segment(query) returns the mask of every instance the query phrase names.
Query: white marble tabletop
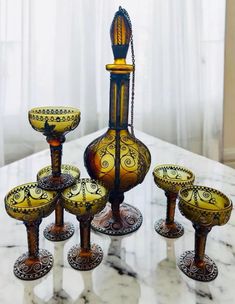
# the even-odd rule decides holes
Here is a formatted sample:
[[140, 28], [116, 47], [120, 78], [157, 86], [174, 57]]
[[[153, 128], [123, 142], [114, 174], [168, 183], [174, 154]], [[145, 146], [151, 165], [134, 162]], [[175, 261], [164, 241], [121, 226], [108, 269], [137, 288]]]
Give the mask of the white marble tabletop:
[[[92, 271], [82, 272], [72, 269], [67, 262], [67, 252], [72, 245], [79, 243], [78, 224], [74, 216], [66, 213], [65, 218], [76, 224], [76, 231], [74, 236], [65, 242], [54, 243], [44, 239], [42, 231], [46, 224], [54, 220], [54, 215], [44, 219], [40, 227], [40, 248], [47, 248], [54, 256], [54, 265], [52, 270], [40, 280], [25, 282], [16, 278], [13, 273], [13, 265], [16, 259], [23, 253], [27, 251], [27, 244], [26, 231], [23, 223], [9, 217], [5, 211], [4, 204], [4, 196], [12, 187], [35, 180], [37, 171], [50, 163], [49, 149], [13, 163], [0, 169], [0, 194], [1, 198], [0, 211], [0, 304], [57, 303], [93, 303], [132, 304], [136, 303], [147, 304], [156, 303], [160, 304], [182, 303], [186, 304], [235, 303], [235, 212], [233, 211], [229, 222], [224, 226], [213, 228], [208, 237], [206, 249], [206, 253], [216, 262], [219, 272], [218, 277], [210, 283], [202, 283], [191, 280], [180, 271], [177, 266], [177, 260], [182, 252], [194, 249], [194, 231], [191, 223], [176, 210], [175, 218], [185, 226], [185, 233], [181, 238], [174, 240], [163, 238], [154, 231], [154, 222], [161, 217], [165, 217], [166, 207], [166, 200], [163, 191], [155, 186], [152, 176], [153, 167], [158, 164], [169, 163], [181, 164], [192, 170], [196, 176], [196, 183], [210, 186], [222, 191], [235, 202], [235, 170], [216, 162], [190, 152], [140, 132], [136, 132], [136, 136], [146, 144], [150, 150], [152, 157], [152, 162], [150, 170], [143, 183], [125, 194], [125, 202], [133, 205], [140, 209], [143, 215], [143, 224], [137, 232], [124, 237], [112, 237], [92, 232], [91, 239], [102, 247], [104, 254], [103, 262]], [[101, 131], [65, 144], [63, 150], [63, 163], [78, 165], [81, 171], [81, 176], [88, 176], [83, 164], [83, 153], [88, 143], [99, 135]]]

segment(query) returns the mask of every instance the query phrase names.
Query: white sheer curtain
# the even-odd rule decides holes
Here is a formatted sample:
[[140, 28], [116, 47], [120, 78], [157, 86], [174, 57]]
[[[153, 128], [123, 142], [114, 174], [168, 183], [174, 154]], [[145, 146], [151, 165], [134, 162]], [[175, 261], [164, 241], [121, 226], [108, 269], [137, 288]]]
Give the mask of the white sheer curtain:
[[107, 126], [108, 117], [109, 75], [105, 70], [104, 65], [113, 61], [109, 35], [109, 30], [113, 16], [120, 4], [129, 12], [133, 25], [134, 42], [136, 58], [136, 80], [135, 127], [153, 135], [193, 151], [215, 159], [219, 159], [222, 125], [223, 84], [225, 0], [148, 0], [144, 1], [128, 0], [114, 1], [96, 0], [0, 0], [0, 139], [0, 164], [7, 162], [13, 160], [17, 154], [18, 158], [47, 146], [44, 136], [31, 129], [27, 119], [27, 110], [34, 106], [53, 105], [71, 105], [81, 108], [82, 120], [76, 131], [68, 135], [68, 140]]

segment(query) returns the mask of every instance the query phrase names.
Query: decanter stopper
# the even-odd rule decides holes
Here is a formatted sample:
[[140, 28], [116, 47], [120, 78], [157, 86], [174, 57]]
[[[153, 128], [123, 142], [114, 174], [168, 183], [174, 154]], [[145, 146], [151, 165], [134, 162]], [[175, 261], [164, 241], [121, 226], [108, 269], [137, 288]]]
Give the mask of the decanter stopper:
[[126, 57], [129, 46], [130, 40], [132, 33], [130, 21], [128, 18], [129, 17], [126, 11], [120, 7], [119, 6], [119, 10], [116, 13], [112, 22], [110, 31], [110, 35], [112, 44], [112, 48], [115, 60], [120, 58], [125, 59]]

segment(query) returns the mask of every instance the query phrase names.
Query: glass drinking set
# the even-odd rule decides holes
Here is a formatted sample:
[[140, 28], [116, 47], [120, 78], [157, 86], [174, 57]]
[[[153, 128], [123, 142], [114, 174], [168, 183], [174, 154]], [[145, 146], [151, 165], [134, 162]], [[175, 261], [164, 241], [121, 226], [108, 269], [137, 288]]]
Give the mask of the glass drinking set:
[[[135, 137], [132, 123], [130, 133], [128, 127], [129, 90], [130, 74], [135, 72], [132, 30], [130, 19], [128, 13], [120, 7], [114, 17], [110, 32], [114, 57], [114, 63], [106, 66], [111, 75], [110, 80], [110, 99], [109, 128], [104, 134], [90, 143], [84, 153], [84, 162], [90, 178], [80, 178], [80, 170], [75, 166], [68, 164], [62, 164], [62, 147], [65, 140], [65, 135], [76, 128], [80, 121], [80, 110], [70, 107], [39, 107], [31, 109], [28, 114], [30, 125], [37, 131], [43, 133], [50, 147], [51, 157], [51, 165], [43, 168], [36, 175], [37, 182], [33, 182], [17, 186], [8, 192], [5, 198], [5, 207], [8, 214], [15, 219], [23, 221], [26, 227], [28, 242], [28, 252], [20, 256], [14, 264], [14, 274], [19, 278], [25, 280], [32, 280], [40, 278], [49, 272], [53, 264], [53, 258], [50, 252], [39, 248], [39, 226], [43, 218], [48, 216], [55, 210], [55, 220], [45, 228], [44, 233], [45, 238], [51, 241], [63, 241], [71, 237], [74, 233], [74, 227], [72, 223], [64, 221], [64, 209], [75, 216], [79, 222], [80, 230], [80, 244], [72, 247], [68, 253], [68, 262], [75, 270], [90, 270], [99, 265], [103, 257], [102, 248], [96, 244], [91, 244], [90, 237], [91, 228], [100, 233], [117, 236], [129, 234], [139, 229], [142, 223], [142, 215], [140, 210], [124, 202], [124, 194], [143, 181], [150, 167], [151, 157], [149, 150], [142, 142]], [[188, 169], [179, 165], [164, 164], [154, 168], [153, 175], [156, 185], [164, 191], [167, 199], [166, 218], [158, 220], [155, 224], [155, 229], [161, 236], [169, 238], [177, 238], [183, 236], [184, 228], [180, 223], [174, 220], [176, 201], [179, 200], [179, 210], [187, 219], [191, 221], [195, 230], [195, 246], [194, 251], [187, 251], [180, 256], [178, 263], [179, 268], [190, 278], [201, 281], [210, 281], [216, 278], [218, 272], [217, 267], [213, 260], [205, 254], [205, 249], [207, 236], [213, 226], [227, 224], [232, 210], [232, 203], [230, 199], [218, 190], [203, 186], [194, 185], [195, 175]], [[126, 63], [126, 57], [129, 45], [131, 43], [132, 57], [132, 65]], [[133, 119], [133, 105], [134, 87], [132, 81], [132, 109], [131, 116]]]

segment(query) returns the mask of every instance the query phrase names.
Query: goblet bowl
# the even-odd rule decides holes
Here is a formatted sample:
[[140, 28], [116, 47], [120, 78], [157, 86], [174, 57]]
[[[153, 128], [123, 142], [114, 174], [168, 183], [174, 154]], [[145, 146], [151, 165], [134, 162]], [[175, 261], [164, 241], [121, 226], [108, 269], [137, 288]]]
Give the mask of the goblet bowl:
[[101, 183], [91, 179], [87, 178], [83, 178], [78, 180], [76, 184], [66, 189], [62, 192], [64, 208], [69, 212], [78, 216], [86, 216], [88, 215], [93, 216], [97, 213], [101, 211], [105, 206], [108, 198], [108, 191]]
[[155, 167], [153, 172], [154, 180], [157, 186], [165, 191], [176, 193], [178, 193], [181, 188], [190, 185], [194, 182], [195, 178], [194, 174], [191, 171], [184, 167], [179, 165], [165, 164], [163, 165], [159, 165]]
[[32, 182], [34, 183], [29, 183], [18, 186], [9, 191], [5, 198], [5, 207], [8, 214], [12, 217], [18, 220], [25, 221], [34, 221], [40, 219], [38, 218], [46, 217], [54, 210], [55, 206], [55, 200], [58, 192], [52, 191], [46, 191], [38, 187], [37, 182]]
[[[62, 164], [61, 167], [61, 173], [64, 174], [69, 174], [76, 180], [78, 180], [80, 176], [80, 170], [75, 166], [66, 164]], [[50, 165], [41, 169], [37, 174], [37, 181], [38, 181], [46, 177], [51, 175], [52, 173], [52, 168]]]
[[194, 185], [182, 189], [179, 194], [179, 209], [184, 216], [191, 221], [196, 224], [208, 226], [223, 225], [227, 223], [230, 217], [232, 209], [232, 204], [230, 199], [221, 192], [215, 189], [209, 187], [203, 186]]
[[46, 107], [37, 107], [30, 110], [28, 115], [31, 126], [37, 131], [42, 132], [45, 136], [49, 135], [53, 133], [58, 134], [62, 134], [64, 135], [70, 131], [74, 130], [78, 125], [80, 121], [80, 112], [78, 109], [70, 107], [64, 107], [62, 106], [58, 107], [48, 106]]

